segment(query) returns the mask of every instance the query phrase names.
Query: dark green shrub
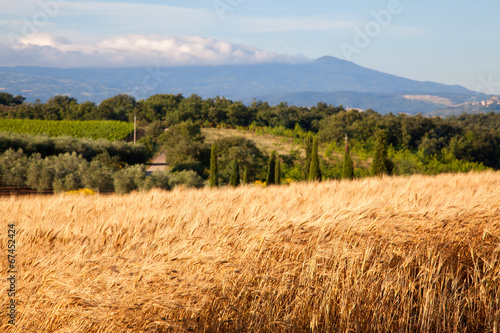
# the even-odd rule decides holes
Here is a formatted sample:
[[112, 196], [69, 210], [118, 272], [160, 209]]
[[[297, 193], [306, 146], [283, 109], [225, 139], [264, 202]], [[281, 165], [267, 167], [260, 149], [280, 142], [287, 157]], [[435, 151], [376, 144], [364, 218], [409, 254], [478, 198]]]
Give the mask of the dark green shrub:
[[125, 194], [138, 189], [144, 181], [145, 177], [145, 165], [135, 165], [123, 169], [118, 171], [114, 175], [114, 187], [116, 192], [120, 194]]
[[114, 190], [113, 177], [114, 170], [108, 166], [104, 165], [100, 160], [94, 160], [89, 163], [88, 167], [82, 175], [82, 182], [84, 187], [94, 190], [96, 192], [106, 192]]
[[240, 167], [247, 167], [247, 178], [249, 182], [266, 176], [265, 164], [265, 158], [262, 152], [253, 141], [242, 137], [229, 137], [227, 138], [221, 139], [216, 142], [217, 146], [218, 157], [217, 161], [218, 165], [219, 178], [223, 179], [225, 183], [229, 182], [232, 166], [233, 159], [236, 158]]
[[78, 174], [72, 173], [68, 173], [62, 180], [60, 179], [56, 179], [55, 178], [53, 188], [54, 186], [54, 192], [58, 193], [59, 192], [73, 191], [83, 187], [81, 182], [80, 175]]
[[275, 169], [275, 183], [278, 185], [282, 184], [281, 183], [281, 163], [280, 159], [277, 159]]
[[10, 186], [22, 187], [26, 185], [27, 169], [28, 164], [28, 160], [27, 156], [23, 154], [23, 150], [21, 149], [14, 151], [13, 149], [9, 149], [0, 156], [0, 172], [1, 178], [4, 182], [5, 185]]
[[200, 188], [204, 186], [203, 179], [195, 172], [191, 170], [184, 170], [186, 171], [176, 172], [171, 174], [170, 177], [169, 185], [173, 188], [177, 186], [182, 185], [188, 188]]
[[166, 190], [170, 190], [171, 189], [170, 182], [170, 175], [171, 175], [170, 171], [164, 171], [160, 172], [154, 172], [152, 173], [148, 176], [146, 178], [140, 187], [141, 190], [146, 190], [146, 191], [150, 190], [154, 188]]
[[112, 157], [119, 156], [120, 160], [128, 164], [141, 164], [146, 163], [151, 156], [149, 151], [144, 145], [140, 144], [132, 145], [134, 144], [121, 141], [114, 141], [112, 142], [102, 139], [95, 140], [91, 139], [81, 139], [70, 137], [58, 137], [52, 138], [45, 135], [33, 135], [12, 133], [0, 132], [0, 153], [10, 149], [18, 150], [22, 149], [25, 154], [29, 156], [39, 152], [42, 158], [55, 155], [74, 152], [89, 161], [98, 155], [106, 152]]
[[376, 139], [375, 154], [372, 164], [371, 169], [372, 175], [377, 175], [379, 176], [385, 174], [392, 174], [394, 167], [393, 162], [389, 159], [388, 154], [387, 135], [387, 131], [382, 130], [377, 133]]
[[82, 175], [88, 167], [88, 162], [81, 156], [73, 152], [72, 154], [67, 153], [56, 156], [51, 156], [46, 159], [48, 164], [52, 168], [54, 177], [53, 188], [54, 192], [62, 192], [76, 190], [83, 187], [82, 180]]
[[275, 179], [276, 159], [276, 153], [274, 150], [269, 157], [268, 165], [268, 169], [266, 181], [268, 187], [269, 186], [275, 184]]
[[235, 157], [235, 159], [233, 159], [232, 168], [230, 179], [230, 186], [236, 187], [239, 186], [240, 182], [239, 166], [238, 162]]
[[117, 170], [121, 168], [123, 166], [120, 164], [120, 160], [119, 156], [110, 156], [108, 152], [109, 151], [105, 151], [95, 156], [92, 160], [92, 162], [98, 162], [101, 166], [102, 167], [107, 168], [113, 170]]
[[27, 177], [26, 184], [27, 186], [40, 192], [51, 189], [53, 183], [54, 175], [54, 171], [49, 160], [40, 158], [42, 157], [38, 153], [31, 156], [28, 163]]

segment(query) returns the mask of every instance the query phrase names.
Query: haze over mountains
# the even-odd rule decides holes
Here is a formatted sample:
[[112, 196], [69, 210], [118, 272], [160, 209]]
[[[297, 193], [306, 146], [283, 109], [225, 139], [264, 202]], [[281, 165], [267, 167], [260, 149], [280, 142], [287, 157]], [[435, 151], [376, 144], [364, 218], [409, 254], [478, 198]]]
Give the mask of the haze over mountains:
[[327, 56], [310, 62], [298, 64], [283, 64], [279, 63], [248, 65], [168, 67], [118, 68], [85, 68], [67, 69], [36, 67], [0, 67], [0, 90], [16, 95], [22, 95], [32, 102], [38, 99], [45, 101], [55, 95], [68, 95], [82, 102], [89, 100], [98, 103], [107, 98], [123, 93], [132, 95], [138, 99], [144, 99], [157, 93], [174, 94], [181, 93], [186, 96], [197, 94], [204, 98], [220, 96], [249, 103], [254, 99], [276, 104], [282, 102], [302, 106], [311, 106], [321, 102], [353, 108], [365, 109], [371, 108], [381, 113], [428, 113], [439, 114], [439, 110], [467, 106], [489, 97], [457, 85], [452, 86], [429, 82], [416, 81], [368, 69], [347, 61]]

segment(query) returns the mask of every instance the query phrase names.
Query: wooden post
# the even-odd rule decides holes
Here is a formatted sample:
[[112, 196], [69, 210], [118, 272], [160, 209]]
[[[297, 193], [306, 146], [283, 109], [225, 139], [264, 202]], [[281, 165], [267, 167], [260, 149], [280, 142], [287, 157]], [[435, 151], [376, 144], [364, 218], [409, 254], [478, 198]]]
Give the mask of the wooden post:
[[137, 127], [136, 115], [134, 115], [134, 146], [136, 143]]
[[347, 132], [345, 135], [345, 153], [347, 154], [349, 150], [348, 137]]

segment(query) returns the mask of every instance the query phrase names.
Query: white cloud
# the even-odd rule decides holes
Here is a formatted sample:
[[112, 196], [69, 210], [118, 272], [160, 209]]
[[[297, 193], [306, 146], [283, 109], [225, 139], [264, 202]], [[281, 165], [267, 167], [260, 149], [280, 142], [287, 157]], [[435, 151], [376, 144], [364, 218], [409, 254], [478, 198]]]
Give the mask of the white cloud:
[[7, 8], [2, 8], [0, 15], [0, 36], [5, 35], [18, 37], [38, 33], [45, 33], [56, 35], [81, 34], [87, 39], [108, 38], [115, 35], [123, 35], [132, 33], [143, 34], [157, 33], [179, 35], [199, 35], [199, 27], [205, 27], [217, 21], [216, 13], [208, 8], [188, 8], [176, 6], [133, 3], [55, 0], [24, 0], [10, 2]]
[[47, 34], [32, 34], [20, 39], [18, 44], [3, 49], [0, 53], [0, 62], [5, 65], [22, 65], [68, 67], [125, 67], [155, 65], [162, 66], [197, 65], [244, 64], [271, 62], [296, 62], [305, 61], [304, 57], [279, 54], [249, 46], [230, 43], [225, 41], [197, 36], [134, 35], [118, 36], [102, 40], [94, 44], [73, 43], [67, 39]]

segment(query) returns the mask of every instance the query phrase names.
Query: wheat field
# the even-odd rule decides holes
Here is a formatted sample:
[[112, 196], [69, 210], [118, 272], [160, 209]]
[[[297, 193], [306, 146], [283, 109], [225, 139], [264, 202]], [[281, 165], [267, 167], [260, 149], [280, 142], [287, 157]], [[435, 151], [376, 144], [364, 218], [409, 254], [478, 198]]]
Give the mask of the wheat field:
[[[295, 183], [288, 186], [263, 188], [255, 186], [216, 189], [157, 191], [124, 195], [4, 197], [0, 199], [0, 219], [2, 223], [1, 248], [6, 258], [7, 224], [15, 222], [17, 230], [17, 315], [15, 327], [7, 323], [7, 292], [1, 292], [1, 332], [371, 332], [499, 332], [500, 306], [500, 173], [485, 172], [454, 175], [394, 177], [315, 183]], [[1, 260], [2, 273], [7, 271], [7, 260]]]

